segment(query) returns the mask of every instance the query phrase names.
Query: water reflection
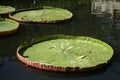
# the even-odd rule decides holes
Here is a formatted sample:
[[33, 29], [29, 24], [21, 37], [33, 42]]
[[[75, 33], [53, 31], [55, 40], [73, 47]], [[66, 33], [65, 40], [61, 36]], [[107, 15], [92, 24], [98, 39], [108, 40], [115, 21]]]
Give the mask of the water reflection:
[[93, 76], [93, 75], [96, 76], [102, 74], [107, 70], [107, 67], [104, 68], [91, 71], [88, 72], [90, 73], [86, 72], [65, 72], [67, 73], [62, 72], [58, 72], [50, 71], [42, 70], [38, 69], [40, 70], [27, 66], [26, 65], [26, 70], [30, 71], [28, 72], [33, 72], [39, 75], [41, 75], [54, 78], [79, 78]]
[[92, 3], [91, 7], [92, 5], [91, 10], [91, 14], [98, 15], [96, 16], [100, 16], [104, 17], [107, 13], [107, 16], [111, 18], [112, 20], [113, 18], [115, 22], [120, 22], [119, 18], [120, 20], [120, 10], [119, 12], [120, 8], [120, 1], [118, 0], [93, 0]]
[[[62, 80], [111, 80], [119, 80], [120, 78], [120, 44], [120, 23], [114, 23], [113, 25], [113, 19], [118, 19], [119, 19], [119, 15], [114, 13], [119, 13], [120, 3], [116, 0], [75, 0], [26, 0], [0, 0], [0, 4], [3, 5], [9, 5], [14, 7], [18, 10], [19, 9], [33, 8], [43, 6], [52, 6], [56, 7], [63, 8], [70, 10], [74, 15], [72, 20], [65, 23], [55, 24], [40, 24], [20, 23], [19, 30], [16, 34], [10, 36], [0, 37], [0, 56], [2, 56], [2, 63], [3, 63], [0, 67], [0, 80], [26, 80]], [[27, 66], [21, 64], [15, 57], [17, 47], [22, 43], [26, 41], [30, 41], [33, 38], [37, 36], [53, 35], [57, 35], [58, 34], [73, 35], [93, 37], [104, 41], [109, 44], [114, 48], [115, 54], [114, 60], [112, 65], [106, 69], [102, 69], [88, 73], [68, 73], [70, 74], [55, 73], [55, 74], [50, 72], [34, 69], [25, 69], [29, 67], [25, 67]], [[114, 16], [114, 15], [118, 15], [118, 18]], [[99, 16], [101, 17], [97, 17], [93, 15], [95, 15]], [[114, 7], [114, 6], [119, 6], [115, 8]], [[89, 2], [92, 1], [92, 3]], [[92, 16], [91, 13], [93, 14]], [[119, 20], [115, 21], [116, 22]]]

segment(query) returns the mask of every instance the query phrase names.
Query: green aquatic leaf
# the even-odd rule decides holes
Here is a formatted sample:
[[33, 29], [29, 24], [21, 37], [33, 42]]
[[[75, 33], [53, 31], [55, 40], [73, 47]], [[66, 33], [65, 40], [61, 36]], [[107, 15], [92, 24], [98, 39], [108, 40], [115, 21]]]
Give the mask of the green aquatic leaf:
[[0, 32], [3, 32], [12, 30], [18, 28], [19, 24], [19, 23], [13, 20], [4, 18], [0, 18]]
[[71, 36], [59, 35], [55, 35], [57, 36], [52, 36], [40, 37], [36, 38], [29, 43], [29, 47], [27, 42], [27, 46], [22, 45], [22, 47], [19, 52], [22, 56], [29, 56], [25, 58], [31, 61], [36, 62], [37, 62], [45, 64], [54, 65], [52, 66], [69, 67], [80, 67], [81, 69], [84, 68], [96, 67], [97, 65], [106, 63], [112, 58], [113, 54], [113, 50], [109, 45], [104, 42], [93, 38], [81, 36]]
[[7, 19], [3, 18], [0, 18], [0, 21], [5, 21]]
[[26, 10], [20, 11], [12, 14], [11, 16], [15, 18], [13, 19], [19, 20], [17, 21], [22, 20], [24, 20], [30, 22], [39, 22], [48, 23], [52, 22], [63, 21], [71, 18], [73, 15], [70, 11], [63, 9], [59, 8], [47, 7], [42, 7], [44, 8], [40, 9]]
[[0, 14], [5, 14], [15, 11], [15, 8], [10, 6], [0, 6]]

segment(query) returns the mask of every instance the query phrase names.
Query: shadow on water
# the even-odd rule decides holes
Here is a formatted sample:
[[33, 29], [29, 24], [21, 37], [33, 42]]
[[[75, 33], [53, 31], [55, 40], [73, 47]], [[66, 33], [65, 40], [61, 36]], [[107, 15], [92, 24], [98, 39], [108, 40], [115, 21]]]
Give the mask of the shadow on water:
[[[50, 71], [38, 69], [28, 66], [25, 66], [26, 65], [20, 62], [22, 66], [24, 66], [26, 70], [30, 72], [33, 72], [39, 75], [45, 76], [53, 78], [67, 78], [65, 79], [69, 78], [74, 79], [78, 78], [82, 78], [87, 77], [100, 75], [105, 73], [108, 69], [109, 68], [111, 68], [112, 71], [115, 72], [117, 71], [115, 70], [118, 70], [117, 73], [119, 73], [119, 70], [118, 68], [115, 68], [115, 66], [112, 68], [111, 67], [113, 64], [113, 59], [110, 59], [112, 60], [107, 63], [109, 64], [106, 64], [100, 68], [92, 70], [90, 70], [82, 72], [77, 71], [75, 72], [62, 72]], [[114, 64], [117, 65], [119, 65], [120, 66], [119, 64]]]
[[37, 74], [49, 77], [56, 78], [79, 78], [93, 76], [94, 74], [94, 76], [104, 73], [106, 71], [107, 67], [96, 70], [85, 72], [67, 72], [63, 73], [65, 72], [60, 72], [48, 71], [42, 70], [38, 69], [40, 70], [30, 67], [26, 66], [27, 71], [33, 72]]

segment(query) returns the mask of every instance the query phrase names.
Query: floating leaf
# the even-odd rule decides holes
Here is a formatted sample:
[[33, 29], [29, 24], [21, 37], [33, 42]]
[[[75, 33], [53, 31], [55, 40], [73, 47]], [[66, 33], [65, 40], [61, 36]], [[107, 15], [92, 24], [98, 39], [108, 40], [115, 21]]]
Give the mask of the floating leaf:
[[10, 6], [0, 6], [0, 14], [5, 14], [15, 11], [15, 8]]
[[6, 35], [14, 33], [18, 30], [19, 24], [19, 23], [13, 20], [4, 18], [0, 18], [0, 35]]
[[[81, 70], [88, 69], [88, 70], [92, 68], [99, 68], [99, 66], [105, 64], [112, 58], [113, 54], [113, 50], [109, 45], [104, 42], [93, 38], [81, 36], [73, 36], [61, 35], [58, 35], [54, 36], [45, 36], [36, 38], [32, 43], [31, 41], [30, 45], [32, 46], [27, 46], [20, 48], [20, 51], [18, 48], [18, 52], [17, 55], [19, 53], [18, 59], [19, 59], [26, 64], [30, 65], [31, 67], [31, 63], [37, 62], [38, 67], [34, 66], [32, 66], [41, 69], [49, 70], [62, 71], [64, 70], [67, 71], [67, 68], [70, 67], [70, 71], [75, 70], [77, 70], [74, 68], [78, 67], [80, 71]], [[45, 68], [41, 67], [41, 65], [40, 63], [44, 64]], [[57, 67], [61, 67], [59, 69], [55, 68]], [[36, 41], [36, 39], [38, 39], [37, 40], [36, 44], [34, 41]], [[54, 68], [48, 68], [52, 66]], [[28, 57], [23, 57], [25, 56], [30, 56]], [[27, 61], [22, 61], [25, 59]], [[48, 64], [50, 65], [45, 65]]]
[[67, 10], [59, 8], [49, 7], [42, 7], [44, 8], [36, 9], [24, 10], [15, 12], [10, 15], [10, 18], [14, 19], [21, 22], [31, 22], [46, 23], [52, 23], [64, 21], [70, 19], [71, 19], [72, 15], [73, 16], [71, 12]]

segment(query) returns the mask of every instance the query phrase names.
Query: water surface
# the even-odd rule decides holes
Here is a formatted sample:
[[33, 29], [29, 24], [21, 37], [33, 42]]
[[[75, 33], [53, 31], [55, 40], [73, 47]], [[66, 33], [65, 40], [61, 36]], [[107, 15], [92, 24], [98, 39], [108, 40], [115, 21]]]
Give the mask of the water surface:
[[[119, 19], [114, 18], [115, 15], [113, 13], [115, 12], [112, 5], [114, 4], [115, 6], [115, 2], [112, 2], [114, 0], [110, 0], [111, 2], [108, 1], [108, 0], [101, 2], [98, 0], [94, 0], [95, 2], [88, 0], [0, 0], [0, 5], [9, 5], [15, 7], [17, 10], [30, 8], [34, 8], [42, 6], [52, 6], [67, 9], [73, 13], [74, 14], [72, 20], [68, 21], [64, 23], [50, 24], [42, 24], [20, 23], [19, 30], [16, 34], [10, 36], [0, 37], [0, 54], [2, 57], [2, 65], [0, 65], [0, 80], [50, 80], [119, 80], [120, 78], [120, 34], [120, 26]], [[37, 36], [53, 35], [57, 35], [59, 34], [71, 35], [86, 36], [96, 38], [101, 40], [109, 44], [114, 50], [114, 54], [115, 54], [112, 62], [108, 67], [98, 70], [90, 72], [84, 73], [62, 73], [45, 71], [34, 69], [30, 67], [28, 67], [20, 62], [18, 60], [15, 55], [16, 55], [16, 50], [18, 46], [22, 43], [26, 41], [30, 41], [33, 38]], [[116, 2], [117, 5], [119, 5], [119, 2]], [[96, 1], [99, 1], [99, 2], [97, 2], [98, 4], [96, 4]], [[99, 4], [102, 4], [102, 6], [99, 6]], [[105, 6], [108, 5], [109, 3], [109, 6]]]

